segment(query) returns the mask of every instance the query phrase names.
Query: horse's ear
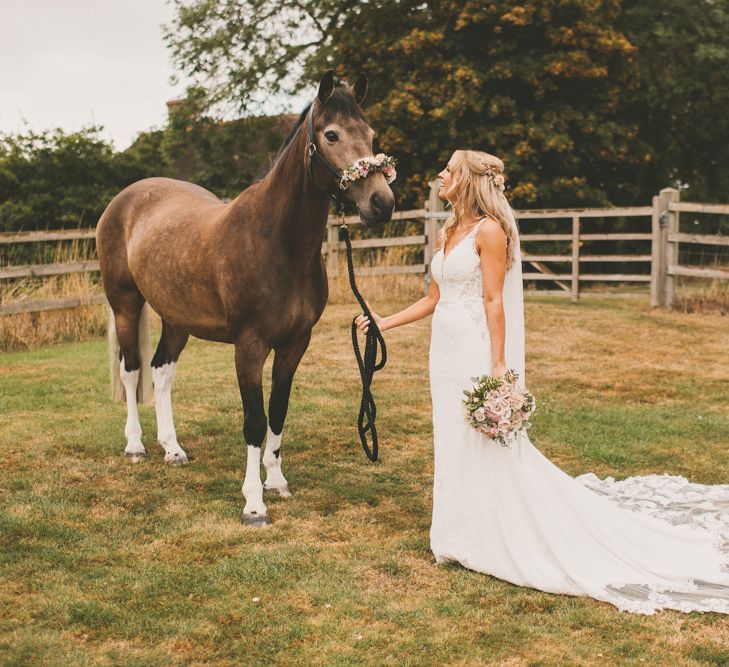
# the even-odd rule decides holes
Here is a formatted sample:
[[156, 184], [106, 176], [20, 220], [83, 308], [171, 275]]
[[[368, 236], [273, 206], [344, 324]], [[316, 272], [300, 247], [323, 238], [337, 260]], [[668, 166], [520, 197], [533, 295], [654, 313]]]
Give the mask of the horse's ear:
[[356, 100], [358, 104], [361, 104], [365, 97], [367, 92], [368, 86], [368, 80], [366, 75], [363, 71], [358, 77], [355, 83], [352, 87], [354, 94]]
[[317, 96], [319, 100], [320, 104], [324, 104], [332, 94], [334, 86], [334, 70], [328, 70], [322, 77], [320, 82]]

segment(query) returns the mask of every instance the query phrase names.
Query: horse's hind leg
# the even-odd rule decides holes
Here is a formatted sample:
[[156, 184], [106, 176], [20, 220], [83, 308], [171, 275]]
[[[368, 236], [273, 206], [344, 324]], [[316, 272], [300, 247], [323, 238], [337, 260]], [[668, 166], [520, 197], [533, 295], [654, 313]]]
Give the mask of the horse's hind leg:
[[125, 435], [127, 442], [124, 452], [126, 458], [135, 463], [139, 462], [146, 457], [146, 451], [141, 441], [142, 434], [137, 405], [137, 388], [141, 365], [138, 352], [139, 321], [144, 301], [143, 296], [135, 289], [117, 292], [109, 299], [114, 315], [116, 333], [120, 349], [120, 377], [125, 390], [127, 407], [127, 418], [125, 428]]
[[155, 396], [155, 402], [157, 422], [157, 435], [158, 441], [165, 451], [164, 461], [175, 465], [188, 464], [188, 458], [185, 452], [178, 443], [173, 419], [171, 395], [172, 386], [176, 368], [176, 363], [189, 338], [188, 334], [172, 327], [167, 322], [163, 321], [162, 332], [160, 340], [152, 361], [152, 373]]
[[301, 359], [310, 343], [310, 332], [288, 346], [276, 349], [272, 374], [272, 387], [269, 402], [269, 424], [263, 458], [263, 463], [267, 473], [264, 488], [275, 492], [282, 497], [288, 497], [292, 495], [287, 481], [282, 472], [281, 440], [283, 427], [287, 412], [293, 378]]

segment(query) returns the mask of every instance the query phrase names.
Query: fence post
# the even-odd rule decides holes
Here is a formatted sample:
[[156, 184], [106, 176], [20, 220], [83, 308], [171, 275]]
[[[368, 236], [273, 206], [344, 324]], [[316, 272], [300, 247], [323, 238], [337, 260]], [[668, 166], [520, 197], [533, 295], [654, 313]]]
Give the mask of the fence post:
[[337, 277], [339, 274], [339, 231], [338, 224], [330, 219], [328, 219], [327, 224], [327, 272], [330, 277]]
[[580, 269], [579, 265], [580, 241], [580, 220], [579, 216], [573, 216], [572, 221], [572, 253], [571, 276], [571, 294], [572, 301], [576, 302], [579, 297], [579, 275]]
[[[137, 403], [148, 403], [153, 402], [154, 398], [151, 369], [151, 361], [152, 357], [151, 344], [150, 319], [149, 315], [150, 309], [149, 305], [145, 303], [141, 312], [139, 323], [138, 351], [141, 367], [137, 390]], [[113, 313], [109, 306], [108, 333], [107, 337], [108, 343], [111, 390], [111, 397], [113, 401], [125, 401], [124, 387], [121, 381], [120, 372], [119, 347], [117, 338]]]
[[651, 307], [663, 306], [662, 293], [663, 295], [662, 250], [662, 242], [660, 221], [661, 209], [661, 200], [659, 196], [652, 197], [652, 230], [651, 253], [651, 268], [650, 301]]
[[[679, 211], [670, 211], [667, 206], [666, 212], [665, 239], [664, 247], [665, 249], [665, 303], [666, 307], [671, 307], [674, 301], [676, 280], [674, 276], [670, 273], [671, 268], [678, 263], [678, 244], [669, 240], [669, 235], [679, 231]], [[677, 189], [670, 188], [670, 195], [667, 203], [678, 202], [680, 198], [680, 193]]]
[[658, 196], [653, 198], [652, 231], [651, 277], [651, 305], [671, 307], [675, 291], [675, 280], [668, 272], [671, 265], [675, 264], [676, 259], [676, 244], [668, 241], [668, 234], [678, 231], [679, 213], [669, 210], [669, 203], [679, 201], [680, 193], [676, 188], [665, 188], [660, 191]]
[[436, 251], [438, 230], [438, 220], [433, 217], [428, 217], [428, 214], [438, 212], [444, 210], [443, 204], [438, 196], [439, 186], [439, 180], [437, 179], [430, 182], [430, 192], [428, 201], [424, 205], [426, 212], [424, 231], [425, 238], [424, 255], [425, 272], [424, 275], [424, 293], [428, 294], [430, 283], [432, 278], [430, 272], [430, 264]]

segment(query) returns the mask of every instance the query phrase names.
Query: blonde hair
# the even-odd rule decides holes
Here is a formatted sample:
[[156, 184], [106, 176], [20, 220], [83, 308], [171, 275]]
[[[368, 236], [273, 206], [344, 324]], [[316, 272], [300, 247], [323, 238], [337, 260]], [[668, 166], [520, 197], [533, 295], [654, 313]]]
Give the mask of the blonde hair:
[[499, 158], [484, 152], [472, 150], [456, 150], [450, 161], [451, 172], [456, 188], [456, 200], [451, 202], [453, 213], [446, 221], [441, 231], [443, 247], [446, 244], [450, 235], [460, 220], [471, 215], [481, 218], [487, 216], [497, 220], [507, 238], [507, 255], [506, 270], [510, 269], [514, 262], [517, 237], [510, 206], [503, 192], [504, 174], [504, 164]]

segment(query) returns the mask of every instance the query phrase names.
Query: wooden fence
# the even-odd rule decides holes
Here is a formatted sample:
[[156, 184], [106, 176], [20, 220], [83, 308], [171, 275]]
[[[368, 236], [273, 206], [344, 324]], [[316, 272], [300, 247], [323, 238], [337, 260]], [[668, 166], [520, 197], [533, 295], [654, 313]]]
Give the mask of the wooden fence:
[[[678, 263], [678, 244], [696, 244], [729, 246], [729, 236], [679, 233], [679, 217], [682, 212], [729, 215], [729, 205], [703, 204], [680, 202], [678, 189], [666, 188], [653, 198], [652, 206], [601, 208], [529, 210], [514, 211], [520, 223], [525, 281], [553, 282], [557, 290], [538, 290], [539, 294], [568, 296], [577, 301], [582, 283], [650, 284], [650, 303], [655, 306], [671, 306], [675, 293], [676, 277], [681, 276], [709, 279], [729, 279], [729, 270], [683, 266]], [[430, 281], [429, 266], [436, 249], [438, 230], [449, 214], [443, 210], [434, 181], [429, 199], [422, 209], [394, 213], [393, 220], [413, 220], [423, 225], [423, 233], [400, 237], [352, 240], [354, 250], [387, 248], [399, 246], [422, 247], [423, 263], [394, 266], [363, 267], [356, 269], [357, 275], [419, 274], [423, 276], [426, 292]], [[0, 268], [0, 280], [50, 276], [81, 272], [97, 272], [99, 268], [97, 259], [88, 261]], [[69, 308], [106, 302], [103, 294], [0, 304], [0, 315]], [[96, 232], [92, 229], [85, 230], [0, 234], [0, 245], [92, 239]], [[595, 218], [642, 218], [651, 220], [651, 231], [584, 233], [583, 222]], [[340, 218], [330, 217], [327, 226], [327, 237], [322, 248], [330, 275], [337, 275], [344, 244], [338, 240]], [[651, 252], [583, 254], [580, 246], [592, 241], [645, 243]], [[582, 265], [589, 263], [650, 265], [650, 273], [592, 273], [581, 271]], [[530, 233], [528, 229], [531, 220], [571, 220], [571, 230], [566, 233]], [[553, 243], [569, 244], [570, 251], [565, 253], [538, 253], [528, 251], [531, 243]], [[547, 264], [567, 265], [566, 271], [554, 271]], [[360, 224], [358, 216], [350, 216], [344, 220], [351, 225]]]
[[699, 278], [725, 280], [729, 279], [729, 271], [722, 269], [682, 266], [679, 262], [679, 244], [729, 246], [729, 236], [724, 235], [691, 234], [679, 232], [679, 218], [681, 213], [696, 213], [718, 215], [729, 215], [729, 204], [704, 204], [684, 202], [679, 202], [679, 191], [669, 188], [663, 190], [654, 200], [654, 255], [651, 288], [651, 304], [655, 306], [672, 306], [676, 289], [676, 277], [681, 276]]
[[[524, 281], [548, 281], [556, 283], [558, 290], [539, 290], [539, 294], [552, 295], [568, 295], [577, 301], [581, 282], [651, 283], [651, 275], [614, 273], [588, 274], [580, 272], [580, 264], [589, 262], [652, 263], [652, 254], [619, 254], [581, 255], [580, 246], [585, 241], [653, 241], [654, 233], [581, 233], [581, 221], [590, 218], [624, 218], [635, 217], [652, 218], [655, 208], [648, 206], [578, 209], [551, 209], [514, 211], [520, 222], [523, 261], [532, 271], [523, 271]], [[387, 239], [374, 239], [352, 242], [353, 248], [376, 248], [409, 245], [424, 245], [424, 260], [422, 264], [360, 269], [361, 274], [419, 273], [424, 275], [426, 292], [430, 279], [428, 268], [436, 251], [438, 230], [450, 214], [444, 211], [434, 181], [431, 185], [431, 195], [424, 209], [397, 213], [395, 219], [424, 220], [424, 234]], [[329, 219], [326, 249], [329, 271], [336, 276], [339, 252], [345, 245], [337, 240], [340, 220]], [[571, 233], [526, 233], [526, 220], [564, 220], [571, 220]], [[527, 249], [531, 242], [570, 242], [570, 254], [530, 254]], [[569, 272], [556, 272], [547, 267], [545, 263], [565, 263], [569, 265]], [[352, 216], [344, 220], [349, 224], [357, 224], [360, 218]]]
[[[675, 276], [682, 276], [724, 280], [729, 278], [729, 270], [678, 265], [678, 243], [729, 246], [729, 236], [679, 233], [679, 216], [681, 212], [729, 215], [729, 205], [680, 202], [678, 189], [666, 188], [653, 198], [652, 206], [572, 209], [551, 209], [514, 211], [519, 222], [525, 281], [551, 281], [560, 289], [539, 291], [539, 295], [569, 295], [574, 301], [579, 298], [581, 283], [619, 283], [650, 284], [650, 300], [652, 306], [671, 306], [675, 296]], [[424, 275], [426, 292], [430, 278], [428, 268], [436, 249], [438, 230], [450, 213], [444, 212], [435, 182], [431, 184], [431, 196], [423, 209], [396, 213], [394, 220], [423, 220], [424, 234], [404, 237], [352, 241], [353, 248], [382, 248], [407, 245], [424, 247], [423, 264], [358, 269], [359, 275], [413, 273]], [[646, 232], [615, 232], [587, 233], [582, 231], [584, 220], [596, 219], [635, 218], [651, 219], [651, 229]], [[651, 252], [582, 254], [581, 249], [585, 242], [595, 241], [643, 243]], [[325, 247], [330, 275], [336, 275], [339, 264], [339, 255], [345, 245], [338, 241], [339, 219], [330, 218], [327, 230], [327, 241]], [[650, 273], [589, 273], [581, 271], [581, 265], [588, 263], [650, 265]], [[528, 233], [530, 220], [571, 220], [570, 233]], [[569, 243], [570, 253], [529, 253], [530, 243], [556, 242]], [[556, 272], [547, 265], [568, 264], [568, 271]], [[361, 221], [356, 215], [345, 218], [346, 224], [357, 224]]]
[[[0, 280], [5, 280], [32, 277], [43, 277], [99, 270], [98, 260], [89, 261], [54, 264], [41, 264], [26, 266], [15, 266], [0, 268]], [[80, 306], [106, 303], [105, 295], [101, 294], [80, 296], [0, 304], [0, 315], [14, 314], [71, 308], [75, 308]], [[94, 239], [95, 229], [83, 229], [67, 231], [43, 231], [0, 234], [0, 245]]]

